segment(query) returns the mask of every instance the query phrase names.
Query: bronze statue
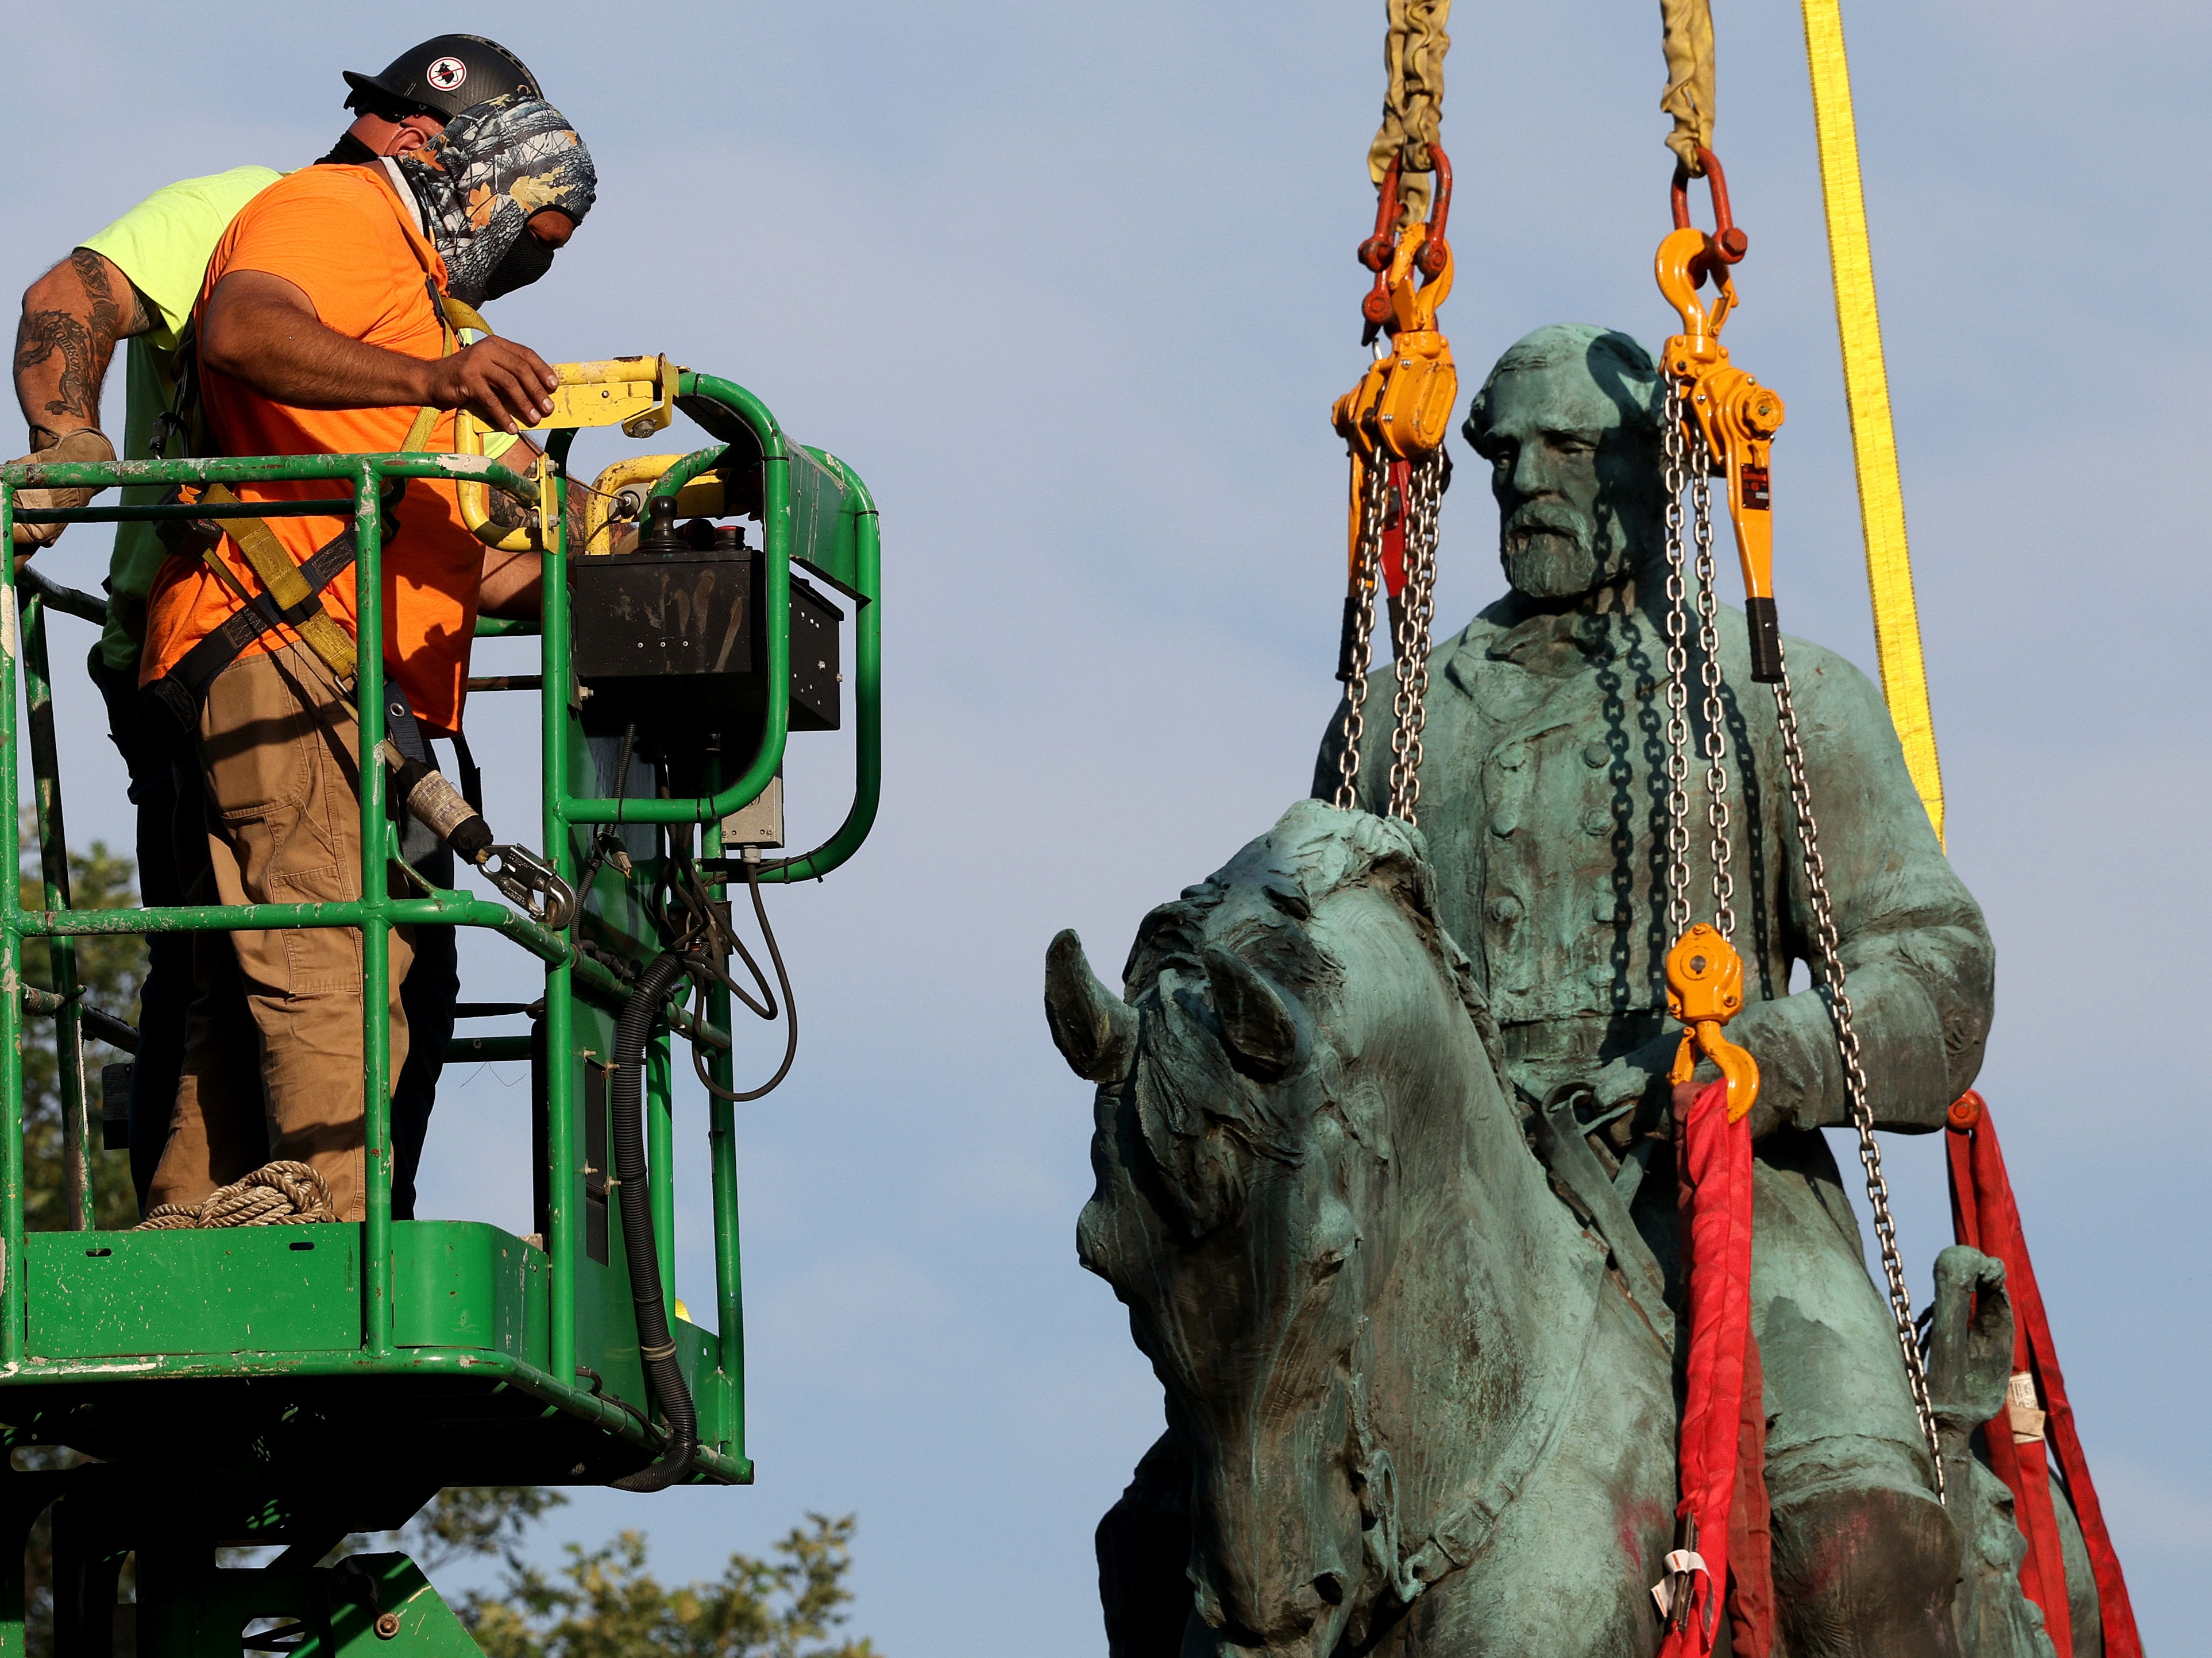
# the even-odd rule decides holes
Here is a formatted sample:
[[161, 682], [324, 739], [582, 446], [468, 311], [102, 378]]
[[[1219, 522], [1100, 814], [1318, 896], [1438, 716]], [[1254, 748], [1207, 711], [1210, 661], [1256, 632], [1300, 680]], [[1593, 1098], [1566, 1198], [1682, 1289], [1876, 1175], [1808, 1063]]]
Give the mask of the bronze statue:
[[[1099, 1531], [1102, 1581], [1114, 1654], [1651, 1653], [1658, 1638], [1650, 1599], [1674, 1512], [1673, 1309], [1680, 1297], [1667, 1072], [1679, 1033], [1663, 1016], [1667, 868], [1661, 395], [1648, 355], [1620, 333], [1553, 326], [1511, 348], [1475, 398], [1464, 434], [1492, 466], [1510, 592], [1433, 653], [1420, 829], [1308, 804], [1139, 932], [1122, 1002], [1097, 986], [1069, 934], [1054, 945], [1047, 1003], [1063, 1054], [1102, 1087], [1082, 1259], [1115, 1285], [1168, 1392], [1169, 1430]], [[1793, 1655], [1937, 1655], [2033, 1651], [1986, 1631], [2036, 1624], [2002, 1573], [1961, 1576], [1961, 1538], [1988, 1535], [1995, 1498], [1971, 1479], [1945, 1515], [1892, 1327], [1821, 1128], [1847, 1120], [1826, 1002], [1788, 983], [1807, 951], [1808, 902], [1771, 701], [1750, 689], [1744, 618], [1728, 608], [1720, 623], [1736, 909], [1750, 1004], [1729, 1032], [1759, 1060], [1753, 1321], [1762, 1351], [1780, 1649]], [[1840, 657], [1795, 639], [1787, 647], [1872, 1105], [1883, 1128], [1930, 1132], [1976, 1074], [1991, 1010], [1993, 953], [1979, 911], [1942, 855], [1875, 689]], [[1387, 800], [1388, 743], [1369, 743], [1359, 778], [1369, 813]], [[1702, 916], [1711, 870], [1695, 795], [1689, 892]], [[1335, 721], [1316, 772], [1324, 798], [1339, 779]]]

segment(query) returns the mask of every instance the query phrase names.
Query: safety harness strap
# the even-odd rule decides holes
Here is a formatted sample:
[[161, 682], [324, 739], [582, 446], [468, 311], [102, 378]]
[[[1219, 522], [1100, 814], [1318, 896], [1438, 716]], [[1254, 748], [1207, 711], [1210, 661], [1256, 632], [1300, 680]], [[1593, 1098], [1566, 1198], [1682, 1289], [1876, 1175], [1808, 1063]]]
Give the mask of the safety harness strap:
[[[297, 591], [289, 604], [271, 596], [244, 594], [246, 604], [225, 623], [202, 638], [168, 672], [147, 689], [177, 719], [185, 732], [196, 732], [207, 690], [216, 677], [259, 638], [280, 627], [289, 627], [306, 637], [303, 624], [312, 614], [336, 630], [320, 605], [318, 592], [354, 562], [356, 550], [350, 525], [300, 566], [281, 553]], [[226, 566], [221, 574], [236, 582]], [[352, 659], [351, 641], [347, 641], [347, 658]]]
[[[264, 519], [236, 518], [228, 523], [228, 536], [238, 545], [276, 605], [278, 616], [296, 632], [343, 683], [353, 679], [358, 661], [354, 641], [325, 612], [316, 594], [326, 580], [312, 585]], [[222, 484], [211, 484], [202, 495], [204, 504], [231, 505], [239, 499]], [[219, 547], [210, 547], [204, 556], [210, 567], [220, 562]], [[342, 537], [347, 544], [345, 563], [353, 558], [350, 529]]]
[[[459, 331], [468, 328], [489, 337], [494, 331], [475, 308], [441, 292], [426, 271], [426, 286], [432, 307], [441, 325], [441, 357], [453, 355], [459, 348]], [[424, 405], [416, 414], [402, 446], [403, 452], [425, 449], [441, 410], [433, 405]]]

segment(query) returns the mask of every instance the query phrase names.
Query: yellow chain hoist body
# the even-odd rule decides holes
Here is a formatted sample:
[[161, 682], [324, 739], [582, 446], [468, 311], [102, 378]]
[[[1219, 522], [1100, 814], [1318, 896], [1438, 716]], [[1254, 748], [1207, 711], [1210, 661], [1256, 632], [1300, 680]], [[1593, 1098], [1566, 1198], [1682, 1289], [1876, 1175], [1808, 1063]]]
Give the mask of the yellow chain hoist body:
[[1351, 461], [1347, 534], [1350, 578], [1354, 600], [1373, 576], [1363, 574], [1364, 508], [1370, 497], [1370, 469], [1425, 459], [1442, 451], [1456, 402], [1459, 380], [1449, 341], [1437, 325], [1437, 310], [1452, 289], [1455, 268], [1446, 232], [1450, 199], [1450, 165], [1441, 147], [1431, 145], [1430, 158], [1438, 182], [1430, 219], [1398, 225], [1401, 161], [1393, 159], [1380, 185], [1375, 234], [1358, 249], [1361, 261], [1377, 274], [1361, 309], [1376, 354], [1358, 382], [1332, 405], [1332, 424], [1346, 445]]
[[[1722, 239], [1684, 224], [1662, 240], [1654, 264], [1657, 284], [1681, 321], [1683, 331], [1665, 341], [1660, 372], [1674, 386], [1682, 404], [1686, 439], [1698, 439], [1726, 485], [1727, 505], [1744, 579], [1753, 682], [1773, 684], [1782, 679], [1782, 653], [1772, 582], [1771, 440], [1786, 416], [1780, 396], [1731, 362], [1719, 332], [1737, 301]], [[1709, 309], [1698, 290], [1707, 278], [1715, 282], [1716, 296]]]
[[1395, 459], [1413, 459], [1431, 453], [1443, 444], [1456, 401], [1457, 374], [1449, 341], [1436, 325], [1436, 312], [1454, 283], [1454, 262], [1447, 242], [1440, 271], [1423, 282], [1415, 279], [1416, 259], [1428, 239], [1427, 226], [1417, 222], [1405, 229], [1383, 279], [1389, 298], [1388, 351], [1381, 349], [1357, 386], [1337, 400], [1332, 413], [1334, 428], [1357, 455], [1381, 451]]
[[1749, 1053], [1727, 1038], [1723, 1028], [1743, 1006], [1744, 966], [1740, 954], [1716, 927], [1701, 922], [1690, 926], [1669, 950], [1665, 962], [1668, 1013], [1686, 1027], [1669, 1077], [1677, 1084], [1692, 1081], [1698, 1059], [1708, 1059], [1720, 1070], [1728, 1087], [1728, 1120], [1737, 1122], [1750, 1112], [1757, 1098], [1760, 1081], [1756, 1061]]

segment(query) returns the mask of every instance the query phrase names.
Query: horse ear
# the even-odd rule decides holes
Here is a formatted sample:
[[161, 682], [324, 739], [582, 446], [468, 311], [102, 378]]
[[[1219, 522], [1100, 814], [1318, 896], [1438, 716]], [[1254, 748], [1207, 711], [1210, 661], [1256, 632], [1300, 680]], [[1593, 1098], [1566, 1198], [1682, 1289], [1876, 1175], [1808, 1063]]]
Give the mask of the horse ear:
[[1297, 1042], [1297, 1026], [1278, 993], [1240, 955], [1209, 945], [1201, 953], [1212, 987], [1212, 1003], [1228, 1043], [1261, 1080], [1274, 1081], [1288, 1072], [1295, 1059]]
[[1077, 933], [1065, 929], [1048, 945], [1045, 980], [1045, 1010], [1050, 1032], [1056, 1047], [1077, 1075], [1098, 1083], [1116, 1081], [1126, 1074], [1133, 1051], [1137, 1023], [1135, 1012], [1100, 983], [1086, 957]]

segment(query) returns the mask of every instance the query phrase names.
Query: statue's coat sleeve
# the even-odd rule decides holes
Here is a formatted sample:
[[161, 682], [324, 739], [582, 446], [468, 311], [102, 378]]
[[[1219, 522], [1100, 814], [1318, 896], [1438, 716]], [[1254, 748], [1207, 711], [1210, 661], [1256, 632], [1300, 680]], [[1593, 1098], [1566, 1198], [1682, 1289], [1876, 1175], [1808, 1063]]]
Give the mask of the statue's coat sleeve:
[[[1792, 639], [1788, 647], [1814, 805], [1871, 1109], [1879, 1127], [1914, 1132], [1940, 1128], [1948, 1106], [1973, 1082], [1981, 1061], [1993, 1008], [1994, 950], [1981, 912], [1946, 858], [1911, 781], [1886, 706], [1867, 677], [1830, 651]], [[1761, 1117], [1807, 1127], [1848, 1123], [1850, 1111], [1841, 1060], [1824, 998], [1810, 990], [1750, 1005], [1730, 1027], [1730, 1035], [1757, 1056], [1761, 1070]], [[1790, 861], [1783, 887], [1788, 953], [1809, 960], [1815, 936], [1812, 901], [1787, 792], [1778, 732], [1768, 747]], [[1768, 701], [1765, 689], [1738, 682], [1744, 701]]]

